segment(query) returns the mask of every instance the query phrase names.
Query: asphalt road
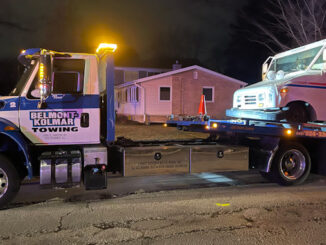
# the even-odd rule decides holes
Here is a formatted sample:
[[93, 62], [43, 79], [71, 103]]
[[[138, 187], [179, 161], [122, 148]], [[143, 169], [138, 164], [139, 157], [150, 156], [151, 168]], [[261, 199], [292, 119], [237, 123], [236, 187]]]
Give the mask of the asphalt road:
[[24, 185], [10, 209], [0, 211], [0, 244], [311, 244], [326, 245], [326, 177], [314, 175], [303, 185], [295, 187], [281, 187], [276, 184], [269, 183], [254, 172], [218, 174], [209, 173], [202, 174], [144, 177], [110, 177], [108, 190], [86, 192], [80, 188], [48, 190], [43, 190], [33, 181]]

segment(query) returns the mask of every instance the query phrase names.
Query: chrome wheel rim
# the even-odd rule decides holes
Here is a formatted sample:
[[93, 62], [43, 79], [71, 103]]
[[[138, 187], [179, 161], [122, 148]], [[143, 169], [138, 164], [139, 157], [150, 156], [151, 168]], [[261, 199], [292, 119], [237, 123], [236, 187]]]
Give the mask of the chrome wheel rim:
[[306, 162], [304, 154], [301, 151], [293, 149], [284, 153], [284, 154], [281, 160], [281, 164], [280, 169], [282, 174], [285, 179], [292, 180], [296, 180], [301, 177], [304, 173], [306, 168]]
[[0, 168], [0, 198], [5, 194], [8, 188], [8, 177], [6, 173], [3, 169]]

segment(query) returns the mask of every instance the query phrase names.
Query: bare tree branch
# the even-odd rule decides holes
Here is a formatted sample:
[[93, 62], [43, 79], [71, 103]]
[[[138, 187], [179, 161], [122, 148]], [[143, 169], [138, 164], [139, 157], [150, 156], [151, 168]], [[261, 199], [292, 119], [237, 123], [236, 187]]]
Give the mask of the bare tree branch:
[[[321, 39], [326, 38], [326, 11], [324, 11], [326, 7], [326, 0], [267, 0], [271, 7], [266, 10], [266, 18], [259, 21], [253, 19], [250, 23], [260, 31], [260, 37], [255, 39], [254, 41], [268, 47], [271, 51], [273, 45], [283, 50], [296, 46], [301, 46]], [[284, 43], [284, 38], [288, 39], [288, 43]], [[253, 35], [257, 37], [257, 32]]]

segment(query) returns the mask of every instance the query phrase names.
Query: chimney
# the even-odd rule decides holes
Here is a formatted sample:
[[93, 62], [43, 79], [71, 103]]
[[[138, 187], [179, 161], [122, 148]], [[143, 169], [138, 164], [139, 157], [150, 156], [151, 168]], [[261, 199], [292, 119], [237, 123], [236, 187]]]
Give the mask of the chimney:
[[182, 65], [178, 63], [180, 62], [177, 60], [176, 59], [176, 63], [172, 65], [172, 70], [177, 70], [182, 68]]

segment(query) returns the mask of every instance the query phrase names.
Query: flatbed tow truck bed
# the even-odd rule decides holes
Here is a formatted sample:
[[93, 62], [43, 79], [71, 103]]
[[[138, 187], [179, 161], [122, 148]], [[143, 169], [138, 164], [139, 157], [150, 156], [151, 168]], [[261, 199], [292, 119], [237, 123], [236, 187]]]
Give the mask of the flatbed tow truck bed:
[[191, 120], [193, 121], [183, 120], [178, 121], [176, 120], [168, 120], [165, 125], [171, 127], [176, 127], [179, 129], [192, 131], [197, 132], [204, 132], [212, 134], [221, 134], [225, 133], [232, 134], [241, 134], [249, 137], [252, 136], [264, 136], [302, 138], [311, 138], [326, 139], [326, 123], [306, 123], [298, 124], [283, 122], [264, 121], [256, 120], [220, 120], [210, 119], [206, 121], [202, 120]]
[[184, 130], [198, 132], [205, 132], [210, 134], [212, 139], [216, 139], [220, 144], [237, 145], [249, 147], [249, 168], [254, 169], [259, 169], [263, 176], [284, 185], [301, 184], [308, 176], [311, 171], [320, 174], [326, 175], [326, 164], [324, 161], [326, 158], [326, 123], [293, 123], [269, 121], [257, 120], [221, 120], [197, 118], [192, 119], [168, 120], [164, 126], [175, 127], [180, 130]]

